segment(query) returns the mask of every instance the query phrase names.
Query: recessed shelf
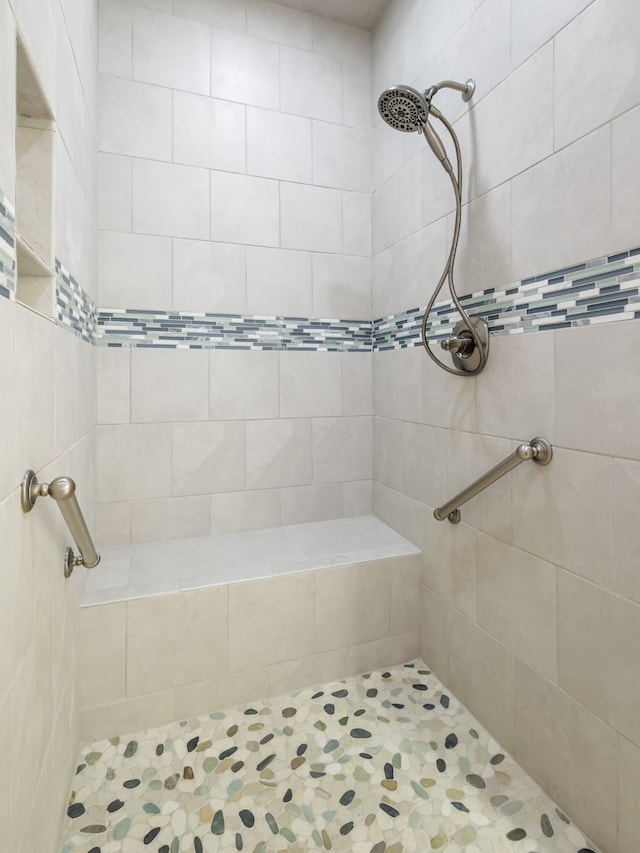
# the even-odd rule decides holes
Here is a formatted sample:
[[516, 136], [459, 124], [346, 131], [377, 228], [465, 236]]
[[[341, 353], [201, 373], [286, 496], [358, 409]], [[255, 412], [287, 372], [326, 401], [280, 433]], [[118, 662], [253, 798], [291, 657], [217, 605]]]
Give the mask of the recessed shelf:
[[18, 269], [21, 275], [31, 277], [49, 277], [55, 275], [54, 271], [37, 253], [24, 238], [17, 234], [16, 237], [16, 249]]

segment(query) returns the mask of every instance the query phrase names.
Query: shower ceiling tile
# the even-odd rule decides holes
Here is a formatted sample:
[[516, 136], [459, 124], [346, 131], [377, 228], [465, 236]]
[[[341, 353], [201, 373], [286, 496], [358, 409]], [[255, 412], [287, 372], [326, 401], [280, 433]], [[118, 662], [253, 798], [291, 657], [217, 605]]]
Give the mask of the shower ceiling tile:
[[387, 4], [387, 0], [275, 0], [277, 3], [327, 18], [342, 23], [358, 27], [365, 30], [373, 30], [383, 10]]

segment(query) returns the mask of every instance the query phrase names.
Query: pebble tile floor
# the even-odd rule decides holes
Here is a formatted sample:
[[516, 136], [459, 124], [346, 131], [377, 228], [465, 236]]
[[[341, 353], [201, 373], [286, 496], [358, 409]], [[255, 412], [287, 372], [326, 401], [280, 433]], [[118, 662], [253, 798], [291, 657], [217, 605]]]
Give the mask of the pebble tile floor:
[[476, 853], [598, 853], [596, 849], [419, 660], [407, 664], [295, 692], [277, 699], [262, 701], [83, 746], [73, 783], [59, 853], [206, 853], [335, 850], [356, 853], [409, 853], [433, 850]]

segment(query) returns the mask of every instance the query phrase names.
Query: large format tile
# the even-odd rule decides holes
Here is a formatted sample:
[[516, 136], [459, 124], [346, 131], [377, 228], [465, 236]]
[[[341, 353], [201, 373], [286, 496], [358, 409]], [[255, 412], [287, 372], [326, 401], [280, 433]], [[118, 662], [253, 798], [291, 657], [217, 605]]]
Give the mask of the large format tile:
[[131, 371], [131, 422], [149, 422], [198, 421], [207, 420], [209, 412], [209, 357], [207, 352], [199, 350], [156, 349], [134, 348], [132, 352]]

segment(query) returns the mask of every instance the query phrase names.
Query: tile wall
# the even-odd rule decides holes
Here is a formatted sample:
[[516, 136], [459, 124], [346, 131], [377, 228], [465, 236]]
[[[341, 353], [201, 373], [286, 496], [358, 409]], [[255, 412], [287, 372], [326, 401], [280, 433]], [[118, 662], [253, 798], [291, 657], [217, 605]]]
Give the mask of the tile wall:
[[91, 740], [146, 727], [265, 696], [276, 696], [296, 688], [393, 663], [412, 659], [418, 652], [420, 560], [414, 556], [401, 556], [184, 591], [123, 602], [83, 607], [81, 614], [81, 723], [83, 738]]
[[[335, 352], [370, 334], [371, 33], [261, 0], [231, 4], [208, 4], [179, 0], [160, 9], [118, 0], [100, 0], [99, 267], [100, 343], [125, 345], [101, 347], [98, 353], [98, 537], [105, 545], [190, 536], [367, 513], [371, 508], [371, 352]], [[154, 329], [139, 346], [128, 346], [143, 324]], [[226, 330], [222, 348], [214, 345], [220, 329]]]
[[[55, 852], [79, 733], [76, 685], [77, 636], [83, 569], [65, 581], [63, 575], [64, 548], [72, 543], [55, 503], [42, 497], [30, 515], [21, 513], [19, 486], [26, 468], [34, 468], [41, 482], [66, 473], [76, 480], [82, 507], [91, 528], [95, 521], [95, 349], [77, 335], [15, 302], [15, 203], [16, 32], [20, 33], [56, 120], [55, 178], [56, 187], [55, 252], [76, 283], [80, 283], [87, 303], [96, 296], [96, 178], [97, 110], [95, 56], [97, 45], [97, 3], [19, 1], [0, 0], [0, 52], [3, 70], [0, 79], [0, 319], [0, 431], [3, 449], [0, 459], [0, 536], [2, 548], [0, 575], [0, 743], [3, 770], [0, 781], [0, 847], [13, 853]], [[67, 302], [69, 329], [76, 305], [70, 293]]]
[[[518, 333], [493, 337], [489, 364], [478, 378], [458, 379], [438, 370], [416, 346], [374, 353], [374, 512], [424, 548], [422, 653], [442, 679], [607, 853], [634, 853], [640, 845], [636, 791], [640, 742], [634, 716], [640, 695], [640, 671], [634, 651], [640, 638], [637, 508], [640, 501], [639, 384], [634, 355], [640, 342], [632, 295], [614, 322], [603, 323], [595, 304], [581, 326], [533, 334], [530, 320]], [[477, 89], [470, 110], [457, 95], [443, 90], [435, 100], [460, 135], [465, 166], [463, 233], [456, 267], [459, 292], [502, 291], [513, 283], [599, 257], [606, 258], [640, 245], [637, 210], [640, 184], [636, 142], [640, 126], [640, 73], [635, 59], [640, 19], [634, 0], [579, 0], [525, 4], [512, 0], [447, 2], [392, 2], [374, 35], [373, 95], [400, 81], [422, 88], [440, 79], [476, 77]], [[373, 317], [399, 316], [424, 303], [443, 266], [453, 222], [453, 203], [446, 175], [418, 136], [396, 133], [375, 118], [373, 134]], [[546, 468], [524, 465], [463, 507], [461, 525], [435, 522], [431, 511], [510, 453], [516, 443], [544, 434], [554, 445], [554, 461]]]

